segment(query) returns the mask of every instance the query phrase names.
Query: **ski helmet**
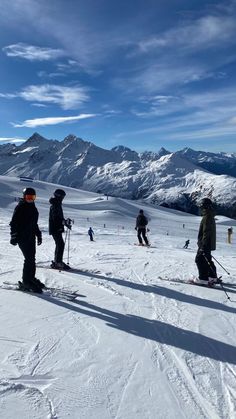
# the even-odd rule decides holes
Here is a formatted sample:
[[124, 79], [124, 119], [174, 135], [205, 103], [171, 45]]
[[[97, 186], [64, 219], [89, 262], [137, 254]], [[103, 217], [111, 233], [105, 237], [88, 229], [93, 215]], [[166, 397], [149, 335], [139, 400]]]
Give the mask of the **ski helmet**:
[[200, 208], [207, 209], [212, 208], [213, 206], [213, 204], [210, 198], [203, 198], [200, 204]]
[[141, 208], [139, 212], [141, 214], [143, 214], [144, 212]]
[[35, 195], [36, 197], [36, 193], [35, 189], [28, 187], [26, 188], [24, 188], [23, 191], [23, 196], [30, 195]]
[[65, 197], [66, 193], [64, 190], [61, 189], [57, 189], [54, 191], [54, 195], [55, 197], [63, 199]]

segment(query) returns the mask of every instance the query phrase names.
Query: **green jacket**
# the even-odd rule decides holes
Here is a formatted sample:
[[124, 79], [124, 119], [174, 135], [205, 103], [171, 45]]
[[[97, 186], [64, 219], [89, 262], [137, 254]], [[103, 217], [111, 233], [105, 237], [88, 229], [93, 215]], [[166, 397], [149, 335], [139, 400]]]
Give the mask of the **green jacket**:
[[215, 215], [212, 209], [203, 209], [202, 212], [202, 216], [203, 216], [200, 224], [198, 236], [198, 245], [199, 249], [201, 249], [205, 251], [209, 251], [217, 249], [216, 248], [216, 225], [214, 217]]

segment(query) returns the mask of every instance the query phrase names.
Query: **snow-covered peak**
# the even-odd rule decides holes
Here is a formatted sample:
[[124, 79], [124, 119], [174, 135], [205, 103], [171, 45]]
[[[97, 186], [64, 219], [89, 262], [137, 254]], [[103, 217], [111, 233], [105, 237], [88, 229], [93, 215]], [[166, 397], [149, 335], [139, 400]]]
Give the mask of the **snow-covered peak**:
[[[163, 148], [157, 153], [149, 152], [139, 153], [121, 145], [108, 150], [102, 148], [89, 141], [85, 141], [73, 134], [68, 135], [63, 141], [48, 140], [35, 132], [25, 143], [18, 146], [9, 145], [0, 146], [0, 175], [27, 176], [42, 180], [74, 187], [95, 192], [99, 190], [110, 195], [136, 199], [145, 199], [157, 204], [167, 205], [173, 208], [195, 211], [193, 207], [199, 198], [206, 196], [210, 196], [216, 201], [221, 213], [228, 214], [231, 210], [232, 205], [236, 200], [236, 156], [222, 153], [211, 153], [193, 150], [189, 148], [172, 153]], [[231, 174], [235, 177], [222, 176]]]
[[139, 157], [138, 158], [138, 153], [134, 151], [127, 147], [120, 145], [119, 146], [113, 147], [111, 151], [113, 151], [117, 153], [123, 160], [136, 161]]
[[24, 144], [30, 145], [28, 144], [33, 145], [33, 144], [36, 145], [41, 145], [39, 144], [45, 141], [50, 141], [48, 140], [36, 132], [23, 144], [26, 145]]

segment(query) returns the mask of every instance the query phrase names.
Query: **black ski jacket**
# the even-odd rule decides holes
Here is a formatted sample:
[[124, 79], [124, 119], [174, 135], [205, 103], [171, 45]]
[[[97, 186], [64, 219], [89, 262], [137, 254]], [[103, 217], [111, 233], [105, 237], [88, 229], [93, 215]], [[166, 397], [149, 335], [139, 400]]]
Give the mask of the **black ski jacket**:
[[145, 228], [148, 223], [148, 221], [146, 217], [147, 216], [142, 215], [144, 214], [139, 214], [136, 219], [136, 226], [137, 230], [139, 228]]
[[49, 234], [51, 235], [55, 234], [59, 232], [64, 232], [64, 221], [65, 223], [62, 207], [62, 200], [55, 197], [51, 197], [49, 201], [51, 205], [50, 204], [49, 219]]
[[27, 242], [35, 239], [35, 237], [41, 240], [42, 236], [40, 229], [39, 231], [38, 222], [38, 211], [34, 203], [28, 203], [23, 199], [21, 199], [15, 208], [10, 225], [10, 229], [11, 239], [15, 239], [18, 243], [21, 242]]
[[202, 212], [203, 217], [202, 218], [199, 229], [198, 238], [198, 245], [199, 249], [209, 252], [216, 249], [216, 225], [214, 217], [215, 215], [212, 209], [203, 209]]

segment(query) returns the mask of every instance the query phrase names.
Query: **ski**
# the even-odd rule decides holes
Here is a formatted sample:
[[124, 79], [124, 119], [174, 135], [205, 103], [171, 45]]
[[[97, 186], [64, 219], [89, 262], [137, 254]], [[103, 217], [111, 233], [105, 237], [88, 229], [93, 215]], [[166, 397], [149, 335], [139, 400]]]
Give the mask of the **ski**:
[[25, 290], [20, 288], [18, 283], [13, 283], [4, 281], [2, 285], [0, 285], [0, 289], [1, 289], [24, 292], [28, 294], [43, 297], [49, 297], [67, 300], [68, 301], [74, 301], [76, 298], [81, 297], [85, 297], [76, 291], [72, 291], [70, 290], [51, 287], [45, 287], [42, 291], [42, 293], [39, 293], [33, 292], [29, 290]]
[[37, 263], [36, 268], [50, 269], [49, 270], [58, 272], [63, 273], [72, 273], [81, 274], [86, 273], [97, 274], [101, 274], [101, 271], [97, 270], [98, 269], [93, 270], [83, 269], [75, 268], [71, 267], [69, 270], [67, 268], [66, 270], [64, 269], [53, 268], [49, 265], [38, 265]]
[[225, 286], [230, 286], [231, 284], [224, 283], [219, 277], [219, 282], [212, 284], [214, 285], [208, 285], [208, 283], [204, 284], [199, 284], [194, 282], [194, 280], [190, 279], [191, 280], [186, 280], [179, 278], [168, 278], [160, 277], [159, 275], [158, 279], [172, 283], [187, 284], [194, 285], [207, 288], [214, 288], [219, 289], [219, 288], [215, 286], [221, 285]]
[[138, 243], [134, 243], [134, 245], [139, 247], [142, 248], [157, 248], [157, 247], [150, 244], [151, 245], [145, 245], [147, 244], [143, 245], [145, 244], [141, 245]]

